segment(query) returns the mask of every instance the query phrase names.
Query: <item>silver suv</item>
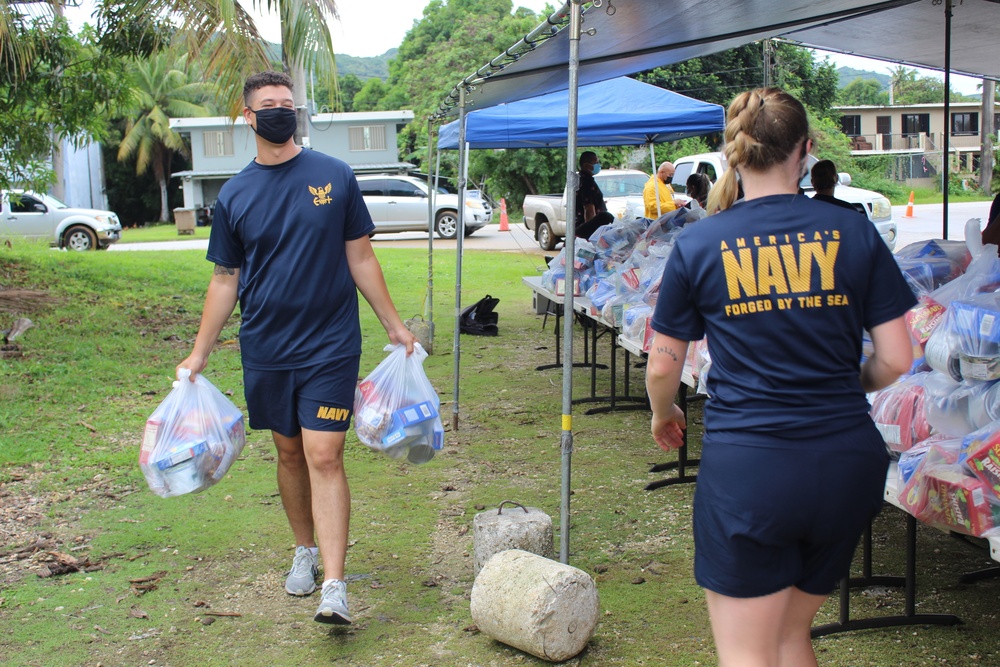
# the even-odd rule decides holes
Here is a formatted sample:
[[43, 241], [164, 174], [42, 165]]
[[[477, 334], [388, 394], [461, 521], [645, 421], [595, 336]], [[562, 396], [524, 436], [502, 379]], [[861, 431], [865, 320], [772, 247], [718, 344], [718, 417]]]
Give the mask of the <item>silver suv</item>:
[[[410, 231], [428, 231], [428, 190], [426, 182], [414, 177], [403, 175], [358, 175], [357, 179], [365, 202], [376, 228], [376, 233], [388, 233]], [[439, 187], [434, 199], [434, 228], [439, 238], [452, 239], [456, 237], [458, 224], [458, 197]], [[465, 198], [465, 235], [468, 236], [491, 221], [492, 210], [488, 202], [471, 191]]]
[[31, 192], [5, 191], [0, 194], [0, 237], [11, 236], [48, 240], [51, 245], [78, 251], [106, 248], [120, 239], [122, 227], [116, 214], [109, 211], [91, 209], [73, 208], [50, 196]]

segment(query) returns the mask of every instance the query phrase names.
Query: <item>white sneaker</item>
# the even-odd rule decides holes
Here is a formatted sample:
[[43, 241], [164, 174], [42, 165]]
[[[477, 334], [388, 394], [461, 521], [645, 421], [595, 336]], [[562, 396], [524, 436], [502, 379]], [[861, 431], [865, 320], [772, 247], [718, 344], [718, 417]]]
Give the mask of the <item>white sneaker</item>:
[[315, 591], [317, 587], [315, 580], [318, 573], [318, 566], [317, 557], [308, 547], [298, 546], [295, 552], [292, 567], [288, 574], [285, 584], [285, 590], [289, 595], [306, 596]]
[[350, 624], [352, 620], [349, 614], [346, 598], [346, 583], [340, 580], [332, 579], [324, 583], [322, 591], [322, 599], [313, 620], [322, 623], [344, 625]]

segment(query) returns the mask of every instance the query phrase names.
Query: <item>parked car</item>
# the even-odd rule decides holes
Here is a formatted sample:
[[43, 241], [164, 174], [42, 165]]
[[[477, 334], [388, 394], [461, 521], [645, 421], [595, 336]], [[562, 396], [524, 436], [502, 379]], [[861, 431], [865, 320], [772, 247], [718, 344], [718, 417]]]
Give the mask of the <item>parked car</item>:
[[[552, 250], [566, 234], [566, 195], [565, 190], [563, 194], [541, 195], [526, 195], [522, 205], [525, 226], [534, 232], [535, 239], [543, 250]], [[644, 213], [644, 205], [642, 196], [643, 188], [650, 178], [649, 174], [636, 170], [626, 170], [608, 169], [598, 173], [594, 178], [605, 197], [605, 201], [608, 211], [620, 219], [626, 215], [641, 217]]]
[[51, 196], [32, 192], [5, 191], [0, 194], [0, 236], [15, 236], [36, 239], [47, 239], [51, 245], [78, 251], [106, 248], [120, 239], [122, 227], [117, 215], [110, 211], [70, 207]]
[[[851, 175], [841, 171], [839, 181], [833, 196], [851, 204], [871, 221], [890, 250], [896, 249], [897, 226], [892, 217], [891, 202], [877, 192], [851, 187]], [[689, 175], [693, 173], [702, 173], [707, 175], [713, 185], [727, 168], [726, 160], [722, 153], [716, 152], [683, 157], [674, 161], [675, 170], [671, 184], [676, 193], [683, 195], [686, 189], [685, 185]], [[815, 193], [808, 172], [799, 183], [807, 196], [813, 197]], [[809, 170], [819, 160], [810, 154], [808, 158]]]
[[[428, 190], [426, 182], [411, 176], [397, 175], [358, 175], [357, 179], [365, 202], [376, 228], [376, 233], [386, 233], [408, 231], [426, 231], [428, 227]], [[456, 237], [458, 225], [458, 195], [445, 192], [439, 187], [434, 199], [434, 229], [440, 238], [451, 239]], [[465, 216], [465, 236], [470, 235], [491, 221], [492, 211], [489, 203], [471, 191], [465, 198], [464, 206]]]

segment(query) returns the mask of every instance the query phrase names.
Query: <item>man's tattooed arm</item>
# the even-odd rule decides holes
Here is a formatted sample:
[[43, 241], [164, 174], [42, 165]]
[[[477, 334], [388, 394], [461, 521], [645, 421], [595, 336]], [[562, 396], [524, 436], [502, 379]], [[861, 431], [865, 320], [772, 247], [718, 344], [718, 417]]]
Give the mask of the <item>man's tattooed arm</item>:
[[237, 269], [227, 267], [220, 265], [216, 264], [214, 270], [214, 275], [234, 275]]

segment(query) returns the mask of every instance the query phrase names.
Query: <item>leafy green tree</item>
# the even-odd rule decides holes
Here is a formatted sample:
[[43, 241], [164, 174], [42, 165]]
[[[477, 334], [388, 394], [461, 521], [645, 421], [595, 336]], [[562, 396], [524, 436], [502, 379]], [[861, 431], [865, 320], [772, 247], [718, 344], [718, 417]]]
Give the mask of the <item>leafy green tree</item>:
[[837, 100], [838, 105], [854, 106], [861, 105], [879, 106], [889, 104], [889, 93], [883, 90], [881, 85], [876, 79], [865, 79], [859, 78], [852, 81], [846, 86], [838, 91]]
[[207, 101], [214, 92], [213, 86], [203, 81], [192, 81], [187, 70], [187, 56], [167, 51], [135, 63], [132, 74], [138, 103], [137, 108], [138, 117], [128, 119], [118, 153], [118, 160], [135, 159], [137, 173], [142, 174], [151, 169], [160, 189], [160, 221], [168, 221], [170, 217], [167, 185], [169, 181], [174, 153], [187, 154], [188, 148], [180, 134], [169, 126], [170, 118], [209, 116], [215, 111]]
[[352, 100], [352, 107], [354, 111], [370, 111], [379, 109], [383, 98], [387, 97], [391, 87], [380, 79], [369, 79], [355, 94]]
[[[425, 118], [434, 112], [459, 77], [500, 53], [537, 25], [540, 19], [526, 9], [513, 14], [511, 0], [451, 0], [446, 4], [439, 0], [432, 0], [425, 9], [423, 18], [417, 22], [404, 39], [395, 58], [389, 62], [390, 76], [388, 82], [390, 89], [377, 108], [385, 109], [405, 107], [413, 109], [417, 119]], [[413, 154], [421, 141], [426, 142], [426, 125], [416, 121], [400, 132], [400, 151], [405, 157]]]
[[760, 44], [751, 44], [643, 72], [634, 77], [638, 80], [700, 100], [725, 106], [739, 92], [763, 85], [764, 71], [762, 48]]
[[360, 91], [364, 84], [359, 77], [353, 74], [347, 74], [339, 78], [339, 88], [340, 92], [339, 96], [342, 111], [347, 112], [353, 111], [353, 97]]
[[[636, 75], [636, 79], [700, 100], [726, 106], [738, 93], [763, 85], [765, 80], [763, 44], [754, 43], [644, 72]], [[773, 50], [772, 83], [785, 89], [824, 116], [829, 116], [836, 97], [837, 77], [834, 65], [828, 61], [817, 64], [811, 50], [784, 43], [771, 44]]]
[[815, 111], [818, 116], [829, 118], [839, 116], [832, 108], [836, 102], [838, 83], [835, 65], [828, 59], [816, 64], [812, 51], [792, 45], [779, 43], [777, 49], [776, 84], [795, 96], [804, 104]]
[[57, 17], [49, 19], [15, 15], [4, 4], [0, 4], [0, 14], [7, 20], [0, 23], [0, 58], [0, 188], [21, 187], [43, 191], [53, 182], [54, 174], [50, 165], [50, 156], [56, 145], [65, 139], [79, 146], [90, 140], [101, 140], [108, 135], [108, 119], [117, 109], [129, 104], [131, 92], [125, 77], [126, 63], [116, 55], [103, 51], [94, 30], [84, 31], [79, 38], [73, 36], [65, 21]]
[[509, 204], [520, 206], [525, 194], [548, 194], [562, 192], [565, 186], [566, 154], [565, 149], [498, 149], [475, 151], [470, 154], [470, 178], [475, 181], [485, 180], [488, 186], [488, 192], [493, 199], [505, 198]]
[[[237, 0], [210, 0], [194, 3], [177, 0], [97, 0], [93, 28], [76, 44], [60, 13], [67, 0], [19, 2], [0, 0], [0, 101], [5, 103], [0, 111], [0, 185], [33, 184], [42, 189], [53, 177], [44, 162], [64, 137], [81, 142], [91, 139], [101, 140], [106, 134], [111, 108], [130, 92], [123, 62], [115, 65], [114, 60], [148, 56], [176, 39], [187, 53], [206, 53], [206, 68], [224, 100], [222, 106], [235, 116], [241, 107], [242, 84], [248, 75], [271, 67], [265, 44], [248, 9]], [[327, 78], [335, 86], [335, 64], [328, 20], [336, 15], [335, 0], [252, 0], [253, 8], [276, 11], [281, 19], [285, 63]]]

